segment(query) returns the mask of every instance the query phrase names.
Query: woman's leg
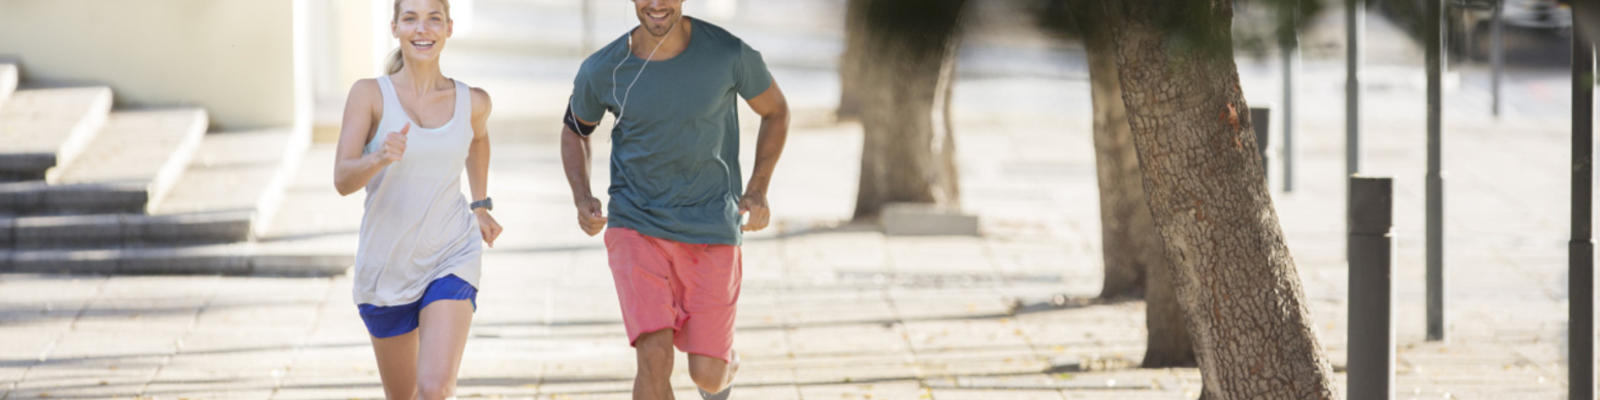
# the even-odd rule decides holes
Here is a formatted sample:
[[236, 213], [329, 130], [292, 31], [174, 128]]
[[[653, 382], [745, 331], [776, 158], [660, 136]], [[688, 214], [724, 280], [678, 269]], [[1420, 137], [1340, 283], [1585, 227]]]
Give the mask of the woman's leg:
[[418, 332], [414, 330], [406, 334], [385, 338], [372, 337], [372, 341], [386, 398], [410, 400], [415, 397], [417, 388]]
[[417, 385], [421, 398], [427, 400], [445, 399], [454, 396], [457, 373], [468, 335], [474, 309], [470, 300], [436, 300], [424, 307], [420, 314], [420, 355], [416, 365]]

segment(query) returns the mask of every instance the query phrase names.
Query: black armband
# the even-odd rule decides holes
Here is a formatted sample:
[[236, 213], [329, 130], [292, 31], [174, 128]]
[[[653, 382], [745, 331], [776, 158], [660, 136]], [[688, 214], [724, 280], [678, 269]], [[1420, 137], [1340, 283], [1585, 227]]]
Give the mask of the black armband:
[[574, 114], [570, 105], [569, 105], [563, 119], [565, 125], [581, 136], [586, 137], [590, 135], [596, 128], [598, 124], [592, 125], [586, 125], [579, 120]]

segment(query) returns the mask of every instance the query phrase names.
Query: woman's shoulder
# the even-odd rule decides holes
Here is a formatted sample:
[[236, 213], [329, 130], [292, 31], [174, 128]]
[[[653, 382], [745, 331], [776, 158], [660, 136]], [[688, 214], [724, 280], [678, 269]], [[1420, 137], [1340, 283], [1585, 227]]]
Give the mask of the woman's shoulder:
[[481, 115], [492, 109], [492, 103], [489, 93], [484, 89], [480, 87], [473, 87], [469, 85], [470, 102], [474, 116]]
[[350, 93], [352, 98], [359, 94], [381, 95], [378, 80], [378, 78], [366, 78], [355, 81], [352, 85]]
[[347, 105], [364, 105], [376, 109], [382, 106], [382, 95], [376, 78], [359, 79], [353, 83], [347, 98]]

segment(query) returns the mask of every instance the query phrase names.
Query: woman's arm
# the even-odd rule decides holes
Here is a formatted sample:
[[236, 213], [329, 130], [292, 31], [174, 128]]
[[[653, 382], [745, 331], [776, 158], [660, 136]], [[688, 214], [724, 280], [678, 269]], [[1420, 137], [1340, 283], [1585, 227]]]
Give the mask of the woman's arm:
[[404, 150], [404, 135], [409, 126], [397, 135], [390, 135], [385, 141], [383, 150], [364, 155], [362, 153], [374, 124], [381, 113], [381, 96], [375, 80], [365, 79], [357, 82], [353, 85], [347, 98], [340, 135], [337, 146], [334, 173], [335, 187], [340, 195], [348, 195], [361, 189], [385, 166], [399, 159]]
[[[479, 88], [472, 88], [471, 93], [472, 99], [472, 126], [474, 133], [466, 163], [470, 192], [473, 201], [488, 199], [487, 185], [490, 155], [490, 142], [487, 125], [487, 121], [492, 110], [491, 100], [487, 92]], [[494, 219], [486, 208], [478, 208], [473, 210], [479, 221], [479, 226], [484, 240], [491, 248], [495, 239], [503, 229]]]

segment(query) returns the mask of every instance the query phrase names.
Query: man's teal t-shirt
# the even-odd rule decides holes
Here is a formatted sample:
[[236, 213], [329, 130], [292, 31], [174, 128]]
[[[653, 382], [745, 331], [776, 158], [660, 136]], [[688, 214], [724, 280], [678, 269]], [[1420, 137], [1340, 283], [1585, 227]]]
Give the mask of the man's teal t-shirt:
[[646, 62], [629, 51], [627, 33], [585, 59], [575, 80], [570, 102], [573, 114], [585, 121], [600, 121], [606, 111], [621, 118], [612, 129], [611, 176], [608, 226], [632, 229], [649, 236], [686, 243], [740, 245], [738, 202], [743, 190], [739, 158], [739, 127], [735, 94], [747, 100], [767, 91], [773, 81], [759, 53], [726, 30], [701, 20], [685, 17], [691, 28], [690, 42], [684, 51], [670, 59]]

